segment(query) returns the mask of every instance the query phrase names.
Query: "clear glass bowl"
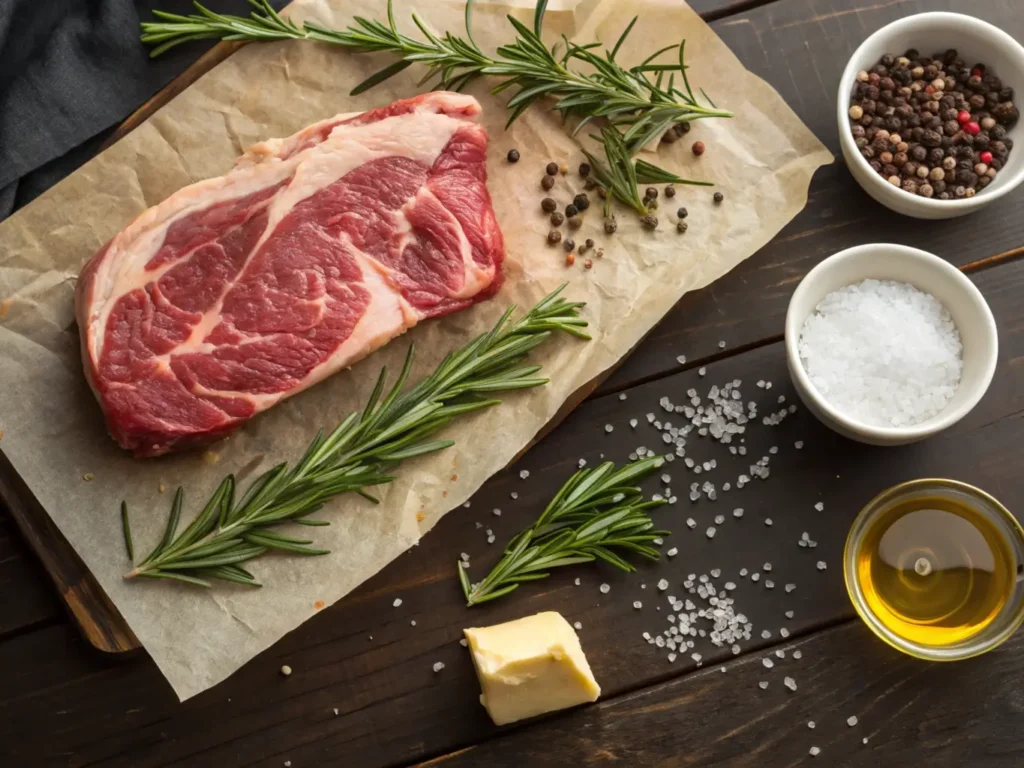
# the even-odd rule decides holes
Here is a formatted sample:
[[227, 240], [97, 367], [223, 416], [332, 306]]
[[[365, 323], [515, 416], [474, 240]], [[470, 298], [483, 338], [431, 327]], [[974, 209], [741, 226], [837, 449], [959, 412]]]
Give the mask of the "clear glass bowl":
[[[844, 550], [844, 578], [850, 598], [859, 616], [876, 635], [893, 647], [914, 657], [935, 661], [955, 661], [979, 655], [993, 649], [1009, 638], [1024, 621], [1024, 529], [1007, 509], [993, 497], [973, 486], [953, 480], [929, 478], [901, 483], [882, 492], [864, 507], [851, 527]], [[1015, 559], [1016, 577], [1012, 592], [995, 618], [981, 630], [957, 643], [941, 646], [927, 645], [908, 640], [895, 633], [882, 623], [870, 608], [857, 578], [857, 554], [866, 532], [874, 520], [891, 507], [911, 499], [936, 497], [979, 510], [1001, 531]]]

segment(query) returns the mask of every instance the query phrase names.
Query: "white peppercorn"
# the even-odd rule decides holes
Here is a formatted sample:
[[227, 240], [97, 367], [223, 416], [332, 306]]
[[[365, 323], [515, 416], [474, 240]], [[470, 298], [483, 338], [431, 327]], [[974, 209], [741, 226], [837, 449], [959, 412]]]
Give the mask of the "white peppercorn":
[[929, 177], [930, 170], [926, 165], [921, 165], [916, 169], [916, 174], [918, 178], [925, 179]]
[[945, 171], [940, 167], [935, 167], [929, 172], [928, 177], [930, 181], [936, 181], [943, 180], [945, 176]]

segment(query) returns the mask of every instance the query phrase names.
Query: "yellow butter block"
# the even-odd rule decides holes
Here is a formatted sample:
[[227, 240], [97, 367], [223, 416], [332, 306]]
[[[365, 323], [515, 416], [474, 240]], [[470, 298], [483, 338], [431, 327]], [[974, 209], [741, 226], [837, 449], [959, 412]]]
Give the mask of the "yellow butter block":
[[544, 612], [490, 627], [464, 629], [482, 691], [480, 700], [495, 724], [502, 725], [541, 714], [597, 700], [600, 690], [581, 647], [579, 639], [573, 627], [557, 612]]

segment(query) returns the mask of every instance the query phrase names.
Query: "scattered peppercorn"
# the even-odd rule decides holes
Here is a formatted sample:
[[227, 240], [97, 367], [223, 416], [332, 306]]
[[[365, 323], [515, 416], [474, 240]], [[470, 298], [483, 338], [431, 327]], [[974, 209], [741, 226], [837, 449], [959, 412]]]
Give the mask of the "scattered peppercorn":
[[681, 219], [685, 219], [688, 215], [688, 210], [684, 207], [680, 207], [677, 211], [677, 217]]
[[550, 220], [552, 225], [557, 227], [562, 225], [564, 221], [564, 217], [562, 213], [557, 211], [553, 211], [550, 216]]
[[542, 179], [541, 185], [543, 189], [547, 191], [552, 189], [554, 185], [554, 177], [549, 175], [545, 175]]
[[674, 185], [669, 185], [665, 187], [664, 193], [667, 198], [671, 198], [675, 196], [676, 192]]
[[520, 154], [518, 150], [514, 149], [510, 149], [507, 154], [507, 158], [508, 162], [513, 163], [517, 163], [520, 159]]
[[542, 210], [546, 213], [550, 213], [556, 210], [557, 204], [555, 200], [549, 197], [542, 199], [541, 204]]
[[550, 176], [557, 174], [559, 169], [557, 164], [553, 162], [549, 162], [546, 167], [546, 174]]
[[570, 219], [580, 213], [576, 205], [570, 202], [565, 208], [565, 216]]
[[681, 220], [677, 222], [677, 230], [679, 233], [683, 233], [687, 231], [688, 227], [687, 222]]
[[575, 262], [575, 254], [569, 252], [566, 256], [565, 262], [567, 266], [572, 266]]
[[648, 187], [645, 191], [645, 197], [647, 198], [654, 199], [658, 197], [658, 192], [657, 188], [653, 187]]
[[705, 147], [704, 142], [698, 141], [692, 145], [692, 153], [696, 156], [702, 155], [705, 151]]
[[603, 258], [604, 254], [604, 249], [602, 248], [598, 248], [595, 255], [599, 258]]
[[554, 245], [561, 241], [562, 237], [562, 233], [556, 229], [552, 229], [548, 234], [547, 239], [549, 244]]
[[567, 163], [564, 162], [559, 165], [559, 173], [564, 176], [568, 173], [569, 168]]
[[650, 212], [641, 218], [641, 225], [648, 230], [653, 230], [657, 228], [658, 224], [658, 218]]
[[575, 248], [575, 242], [571, 237], [563, 242], [563, 247], [566, 252], [572, 252]]
[[582, 227], [583, 221], [582, 217], [577, 216], [568, 219], [567, 221], [568, 225], [571, 230], [577, 230]]
[[584, 268], [588, 270], [592, 269], [593, 265], [593, 261], [589, 258], [584, 261]]
[[585, 242], [586, 249], [590, 249], [594, 247], [595, 243], [593, 239], [591, 238], [587, 238]]
[[573, 200], [573, 204], [577, 209], [579, 211], [584, 211], [588, 209], [590, 205], [589, 197], [584, 193], [580, 193], [575, 196]]
[[614, 216], [613, 217], [605, 218], [604, 223], [604, 229], [607, 234], [614, 234], [617, 230], [617, 221]]
[[592, 169], [589, 164], [584, 162], [580, 164], [579, 169], [579, 175], [585, 178], [589, 175]]
[[607, 198], [608, 192], [606, 188], [600, 185], [597, 189], [599, 197], [603, 200]]
[[578, 249], [578, 253], [582, 255], [582, 254], [586, 253], [588, 249], [585, 243], [583, 243], [579, 245]]
[[724, 199], [724, 194], [721, 192], [714, 192], [713, 199], [716, 204], [720, 204]]
[[1013, 102], [1014, 92], [982, 63], [971, 66], [953, 49], [927, 58], [912, 48], [900, 57], [888, 53], [874, 66], [857, 73], [848, 108], [850, 131], [858, 151], [876, 173], [905, 192], [942, 200], [968, 198], [989, 184], [1002, 167], [1013, 144], [1006, 145], [1006, 129], [1019, 122], [1019, 111]]

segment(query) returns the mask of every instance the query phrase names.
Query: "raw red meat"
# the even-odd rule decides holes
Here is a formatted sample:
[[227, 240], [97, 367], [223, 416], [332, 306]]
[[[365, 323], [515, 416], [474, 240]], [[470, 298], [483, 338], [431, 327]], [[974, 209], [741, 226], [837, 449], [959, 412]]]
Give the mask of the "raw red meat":
[[153, 456], [220, 438], [254, 415], [350, 365], [425, 318], [453, 313], [494, 294], [500, 285], [503, 244], [486, 186], [486, 131], [472, 120], [481, 109], [472, 97], [443, 92], [429, 94], [356, 115], [342, 115], [317, 123], [290, 137], [266, 141], [250, 149], [227, 175], [188, 186], [139, 216], [85, 264], [75, 293], [86, 374], [105, 414], [111, 436], [137, 456]]

